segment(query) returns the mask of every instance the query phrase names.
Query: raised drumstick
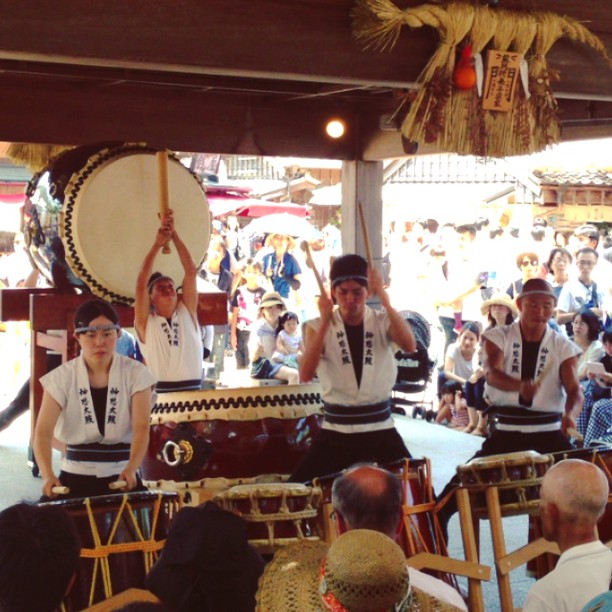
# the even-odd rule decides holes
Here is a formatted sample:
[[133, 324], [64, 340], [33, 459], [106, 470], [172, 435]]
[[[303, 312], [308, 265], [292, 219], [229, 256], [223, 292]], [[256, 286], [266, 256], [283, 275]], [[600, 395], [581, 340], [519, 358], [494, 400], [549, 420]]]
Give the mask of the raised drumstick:
[[[312, 269], [319, 287], [321, 294], [326, 294], [326, 290], [323, 282], [319, 272], [313, 260], [308, 241], [304, 240], [300, 244], [300, 248], [304, 251], [308, 267]], [[335, 327], [335, 321], [331, 313], [330, 318], [331, 325]]]
[[368, 266], [372, 269], [372, 258], [367, 228], [363, 211], [361, 203], [358, 203], [358, 210], [364, 241]]
[[[165, 150], [163, 151], [157, 151], [156, 155], [158, 171], [159, 199], [159, 207], [160, 219], [163, 219], [169, 208], [168, 168], [168, 156]], [[168, 254], [171, 252], [170, 245], [167, 243], [162, 246], [162, 254]]]

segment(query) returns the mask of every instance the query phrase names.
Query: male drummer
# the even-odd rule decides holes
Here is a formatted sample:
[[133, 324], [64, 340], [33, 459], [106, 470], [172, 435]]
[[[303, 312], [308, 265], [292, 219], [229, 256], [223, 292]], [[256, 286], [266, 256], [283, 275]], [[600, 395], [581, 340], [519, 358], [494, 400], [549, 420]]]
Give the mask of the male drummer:
[[[304, 337], [305, 351], [299, 363], [300, 379], [307, 382], [312, 380], [316, 372], [320, 380], [324, 405], [324, 424], [307, 455], [291, 477], [293, 482], [301, 482], [339, 471], [359, 461], [390, 462], [410, 455], [401, 437], [394, 427], [389, 401], [390, 391], [395, 383], [397, 370], [392, 342], [408, 353], [416, 351], [416, 342], [411, 328], [391, 304], [379, 272], [370, 268], [361, 256], [352, 254], [339, 257], [333, 262], [330, 272], [332, 298], [325, 294], [321, 295], [318, 306], [321, 316], [304, 324]], [[368, 294], [377, 295], [385, 310], [374, 310], [365, 305]], [[339, 307], [334, 308], [332, 297]]]
[[[151, 248], [144, 260], [137, 278], [135, 304], [135, 326], [138, 344], [147, 364], [158, 380], [157, 391], [167, 391], [197, 389], [201, 388], [203, 348], [197, 313], [198, 296], [196, 287], [197, 267], [188, 249], [179, 237], [174, 225], [173, 214], [170, 210], [161, 217], [161, 224]], [[161, 248], [168, 243], [173, 243], [185, 273], [182, 283], [182, 293], [178, 294], [173, 280], [157, 272], [152, 274], [154, 262]]]
[[[476, 457], [531, 450], [545, 454], [572, 450], [569, 436], [582, 407], [583, 397], [577, 374], [577, 356], [582, 350], [570, 340], [547, 325], [555, 309], [556, 297], [553, 288], [544, 279], [528, 279], [517, 298], [517, 305], [520, 312], [519, 320], [507, 326], [495, 327], [483, 333], [485, 361], [485, 397], [494, 409], [495, 430], [484, 442]], [[454, 499], [450, 499], [438, 516], [444, 524], [456, 510]], [[457, 484], [455, 477], [439, 496], [443, 499]]]

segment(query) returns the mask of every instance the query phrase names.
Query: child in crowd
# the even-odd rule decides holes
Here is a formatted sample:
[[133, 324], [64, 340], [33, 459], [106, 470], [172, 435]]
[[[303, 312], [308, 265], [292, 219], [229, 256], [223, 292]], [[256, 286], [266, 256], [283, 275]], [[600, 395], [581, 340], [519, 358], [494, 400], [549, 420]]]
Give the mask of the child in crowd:
[[289, 367], [298, 369], [297, 357], [304, 352], [304, 347], [301, 333], [299, 329], [299, 319], [295, 313], [288, 311], [279, 316], [276, 339], [276, 350], [273, 355], [272, 360], [278, 363], [282, 363]]
[[448, 427], [464, 430], [469, 425], [469, 417], [467, 409], [467, 403], [463, 393], [462, 385], [456, 381], [446, 381], [442, 387], [441, 397], [435, 422], [441, 424], [448, 421]]
[[265, 280], [261, 263], [250, 258], [243, 264], [240, 275], [240, 282], [231, 299], [230, 341], [235, 353], [237, 370], [249, 368], [250, 360], [248, 345], [252, 325], [258, 318], [260, 302], [265, 292], [263, 285]]

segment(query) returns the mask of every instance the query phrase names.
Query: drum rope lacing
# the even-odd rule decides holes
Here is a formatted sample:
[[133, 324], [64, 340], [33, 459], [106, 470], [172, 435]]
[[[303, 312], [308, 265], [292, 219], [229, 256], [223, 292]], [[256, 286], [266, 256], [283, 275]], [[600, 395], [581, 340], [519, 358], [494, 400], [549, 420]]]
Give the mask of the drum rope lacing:
[[[151, 535], [150, 539], [145, 539], [136, 519], [136, 515], [129, 501], [129, 495], [125, 494], [112, 527], [107, 543], [103, 544], [95, 519], [90, 499], [86, 498], [84, 502], [87, 512], [95, 548], [81, 548], [80, 557], [94, 559], [94, 565], [88, 605], [93, 605], [98, 574], [100, 573], [103, 583], [106, 598], [113, 596], [112, 584], [109, 561], [109, 555], [114, 554], [132, 552], [142, 552], [146, 573], [150, 570], [158, 555], [156, 554], [165, 546], [165, 540], [158, 540], [154, 539], [162, 506], [163, 496], [159, 493], [153, 507], [153, 516], [150, 529]], [[137, 536], [139, 540], [135, 542], [123, 543], [112, 543], [125, 512], [128, 513]]]

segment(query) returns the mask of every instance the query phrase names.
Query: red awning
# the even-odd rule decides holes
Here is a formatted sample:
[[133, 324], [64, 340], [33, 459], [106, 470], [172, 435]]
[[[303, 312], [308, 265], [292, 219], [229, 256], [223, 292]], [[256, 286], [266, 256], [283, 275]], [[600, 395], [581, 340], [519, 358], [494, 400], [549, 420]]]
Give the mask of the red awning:
[[241, 217], [247, 217], [254, 218], [264, 216], [275, 213], [289, 213], [304, 218], [309, 217], [309, 211], [308, 207], [292, 203], [281, 203], [266, 201], [247, 197], [248, 190], [244, 189], [228, 189], [212, 188], [208, 187], [206, 193], [210, 211], [213, 217], [220, 217], [233, 213]]
[[22, 194], [4, 194], [0, 193], [0, 204], [12, 204], [23, 205], [25, 197], [25, 194], [21, 193]]

